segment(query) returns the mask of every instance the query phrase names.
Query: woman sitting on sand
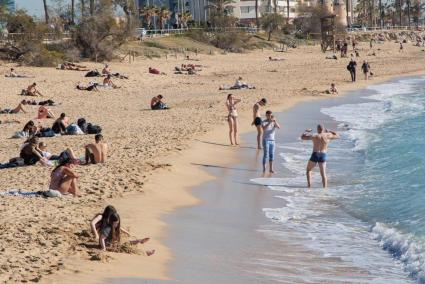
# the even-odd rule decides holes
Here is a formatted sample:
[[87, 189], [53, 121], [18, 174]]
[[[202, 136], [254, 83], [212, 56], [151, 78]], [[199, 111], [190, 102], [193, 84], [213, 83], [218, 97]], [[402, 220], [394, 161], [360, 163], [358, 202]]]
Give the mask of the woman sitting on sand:
[[0, 114], [16, 114], [20, 112], [26, 113], [26, 112], [23, 107], [23, 105], [26, 105], [26, 101], [22, 101], [22, 102], [18, 104], [18, 106], [13, 109], [5, 108], [7, 109], [0, 110]]
[[51, 179], [49, 189], [51, 190], [58, 191], [64, 195], [69, 193], [75, 196], [81, 196], [78, 191], [76, 180], [80, 177], [72, 169], [74, 162], [69, 156], [68, 158], [61, 160], [58, 166], [52, 171], [51, 175]]
[[[229, 136], [231, 145], [238, 145], [237, 140], [237, 129], [238, 125], [237, 116], [238, 116], [236, 108], [236, 104], [240, 102], [242, 100], [238, 99], [235, 99], [233, 95], [232, 94], [228, 94], [226, 102], [226, 104], [228, 112], [228, 118], [227, 116], [229, 127]], [[233, 144], [233, 140], [234, 138], [234, 142]]]
[[27, 165], [34, 165], [38, 162], [40, 162], [44, 165], [46, 163], [47, 159], [42, 156], [42, 152], [41, 151], [38, 147], [39, 141], [37, 137], [32, 137], [32, 138], [27, 141], [27, 142], [23, 144], [20, 154], [20, 158], [24, 159], [24, 164]]
[[26, 123], [22, 131], [26, 133], [27, 133], [28, 138], [36, 135], [38, 131], [37, 127], [35, 125], [34, 121], [31, 120]]
[[[102, 250], [106, 251], [108, 247], [112, 247], [120, 244], [121, 240], [121, 231], [131, 237], [130, 233], [123, 229], [120, 224], [120, 217], [116, 210], [113, 206], [109, 205], [103, 210], [105, 211], [101, 214], [97, 214], [92, 220], [90, 224], [91, 225], [91, 229], [99, 243]], [[142, 244], [150, 240], [148, 238], [131, 241], [130, 240], [130, 244], [134, 245], [140, 243]], [[156, 251], [152, 250], [146, 252], [148, 256], [152, 255]]]

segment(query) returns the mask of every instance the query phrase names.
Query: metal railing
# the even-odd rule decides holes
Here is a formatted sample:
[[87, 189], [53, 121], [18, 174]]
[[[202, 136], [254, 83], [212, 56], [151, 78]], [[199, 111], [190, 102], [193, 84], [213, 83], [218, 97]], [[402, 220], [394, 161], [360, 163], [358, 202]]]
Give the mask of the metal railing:
[[142, 33], [147, 37], [164, 36], [174, 34], [182, 34], [192, 30], [203, 30], [209, 32], [216, 32], [220, 31], [224, 32], [237, 31], [244, 31], [250, 33], [258, 33], [259, 29], [258, 29], [254, 27], [227, 27], [223, 28], [211, 27], [206, 28], [194, 27], [190, 27], [192, 28], [188, 28], [170, 29], [169, 28], [163, 29], [150, 29], [138, 28], [136, 34], [137, 32], [137, 36], [141, 36], [143, 34]]
[[361, 31], [366, 32], [387, 31], [392, 30], [400, 30], [398, 31], [405, 30], [409, 30], [413, 31], [418, 30], [424, 30], [425, 28], [423, 25], [411, 25], [410, 27], [408, 26], [387, 26], [379, 27], [381, 26], [371, 27], [355, 27], [347, 28], [347, 31], [350, 32], [357, 32]]

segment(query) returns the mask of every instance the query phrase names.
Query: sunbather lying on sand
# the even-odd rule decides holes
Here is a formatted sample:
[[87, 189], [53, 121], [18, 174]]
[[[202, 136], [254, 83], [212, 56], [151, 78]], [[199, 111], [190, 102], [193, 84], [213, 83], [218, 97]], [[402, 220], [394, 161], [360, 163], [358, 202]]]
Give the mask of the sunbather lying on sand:
[[[99, 243], [100, 248], [105, 251], [109, 248], [117, 247], [121, 241], [121, 232], [125, 234], [130, 237], [132, 236], [129, 232], [121, 228], [120, 217], [116, 210], [113, 206], [109, 205], [104, 209], [104, 212], [95, 216], [90, 223], [91, 229], [96, 239]], [[150, 238], [146, 238], [142, 239], [138, 239], [128, 242], [132, 245], [143, 244], [150, 240]], [[154, 254], [155, 250], [146, 251], [147, 256]]]
[[47, 105], [51, 106], [55, 105], [55, 102], [53, 100], [49, 99], [49, 100], [37, 102], [34, 100], [23, 100], [20, 102], [24, 105], [39, 105], [43, 106]]
[[158, 96], [152, 98], [151, 101], [151, 109], [154, 110], [160, 110], [169, 109], [169, 107], [162, 101], [163, 97], [162, 95], [158, 95]]
[[23, 105], [26, 105], [26, 103], [27, 102], [23, 101], [22, 102], [18, 104], [18, 106], [13, 109], [8, 108], [1, 110], [0, 109], [0, 114], [16, 114], [20, 112], [26, 113], [25, 108], [24, 110]]
[[21, 122], [15, 119], [6, 119], [4, 120], [0, 120], [0, 124], [8, 124], [15, 123], [19, 123]]
[[65, 62], [61, 64], [60, 63], [60, 67], [56, 69], [65, 70], [82, 71], [88, 71], [90, 70], [86, 68], [86, 66], [77, 65], [69, 62]]
[[31, 76], [23, 74], [18, 74], [16, 73], [14, 68], [11, 68], [10, 71], [10, 73], [5, 75], [5, 77], [14, 78], [34, 78], [34, 76]]
[[162, 72], [161, 72], [157, 69], [150, 67], [149, 68], [149, 72], [150, 74], [161, 75], [166, 75], [166, 73]]
[[40, 106], [38, 110], [38, 114], [37, 118], [40, 119], [56, 118], [53, 112], [48, 108], [44, 106]]
[[95, 137], [95, 143], [91, 143], [86, 145], [85, 148], [85, 162], [88, 166], [88, 164], [93, 164], [102, 163], [106, 162], [107, 152], [108, 148], [106, 143], [104, 141], [104, 137], [100, 134], [96, 134]]
[[270, 56], [269, 59], [269, 61], [282, 61], [285, 59], [281, 58], [274, 58]]
[[93, 91], [99, 91], [98, 87], [97, 89], [98, 83], [93, 82], [89, 82], [87, 86], [86, 86], [80, 82], [78, 82], [76, 88], [76, 89], [80, 90]]

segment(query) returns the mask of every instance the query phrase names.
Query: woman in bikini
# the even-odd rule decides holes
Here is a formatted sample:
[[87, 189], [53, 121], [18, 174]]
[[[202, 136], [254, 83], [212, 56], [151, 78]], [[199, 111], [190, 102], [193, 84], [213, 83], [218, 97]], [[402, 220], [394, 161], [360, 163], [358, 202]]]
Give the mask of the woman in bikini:
[[235, 99], [232, 94], [228, 94], [226, 102], [227, 109], [228, 111], [228, 115], [227, 117], [229, 125], [229, 136], [231, 145], [238, 145], [237, 138], [237, 129], [238, 125], [237, 116], [236, 104], [240, 102], [242, 100], [238, 99]]
[[72, 158], [68, 157], [67, 159], [63, 159], [57, 167], [52, 171], [51, 175], [50, 190], [54, 190], [58, 191], [62, 194], [66, 194], [70, 193], [75, 196], [81, 196], [78, 191], [76, 180], [80, 177], [72, 170], [73, 162]]

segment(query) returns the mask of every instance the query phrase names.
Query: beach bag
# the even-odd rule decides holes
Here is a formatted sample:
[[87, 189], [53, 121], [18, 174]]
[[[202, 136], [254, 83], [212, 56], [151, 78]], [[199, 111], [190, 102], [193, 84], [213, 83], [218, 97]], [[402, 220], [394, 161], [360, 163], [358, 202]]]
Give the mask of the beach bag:
[[69, 135], [81, 135], [85, 133], [79, 128], [77, 124], [73, 124], [69, 125], [66, 129], [66, 133]]
[[346, 65], [348, 66], [346, 67], [348, 71], [351, 71], [351, 66], [350, 65]]
[[92, 123], [88, 123], [87, 126], [87, 134], [100, 134], [102, 132], [102, 128], [100, 126], [91, 124]]
[[87, 77], [96, 77], [100, 76], [100, 73], [94, 70], [90, 71], [84, 76]]
[[77, 120], [77, 124], [80, 129], [85, 133], [87, 133], [87, 123], [85, 119], [86, 118], [80, 118]]

